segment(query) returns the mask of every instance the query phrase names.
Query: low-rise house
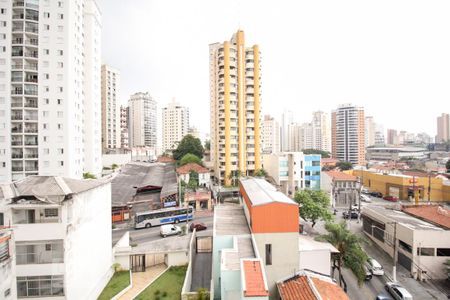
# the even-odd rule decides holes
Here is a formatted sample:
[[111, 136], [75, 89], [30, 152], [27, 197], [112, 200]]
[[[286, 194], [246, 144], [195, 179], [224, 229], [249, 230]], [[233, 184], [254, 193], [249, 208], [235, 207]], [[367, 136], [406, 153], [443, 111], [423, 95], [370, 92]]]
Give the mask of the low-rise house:
[[176, 169], [176, 171], [180, 179], [185, 183], [189, 183], [190, 177], [190, 172], [194, 172], [198, 174], [198, 183], [200, 187], [209, 187], [210, 185], [210, 173], [208, 169], [196, 163], [189, 163]]
[[450, 210], [440, 206], [426, 205], [424, 206], [405, 206], [402, 210], [373, 206], [364, 207], [362, 211], [363, 226], [363, 230], [366, 235], [392, 257], [394, 256], [394, 247], [396, 241], [397, 243], [398, 263], [410, 271], [412, 276], [419, 279], [444, 279], [448, 277], [445, 268], [444, 263], [450, 259]]
[[323, 172], [321, 185], [321, 189], [330, 195], [331, 205], [336, 208], [349, 208], [350, 205], [358, 203], [359, 188], [358, 177], [338, 171], [327, 171]]
[[12, 269], [12, 278], [16, 281], [11, 288], [11, 295], [17, 295], [18, 299], [34, 297], [58, 299], [96, 299], [111, 277], [113, 260], [111, 245], [111, 186], [107, 180], [79, 180], [49, 176], [30, 176], [22, 180], [0, 187], [0, 212], [4, 219], [3, 223], [12, 227], [14, 238], [9, 240], [14, 251], [15, 263]]

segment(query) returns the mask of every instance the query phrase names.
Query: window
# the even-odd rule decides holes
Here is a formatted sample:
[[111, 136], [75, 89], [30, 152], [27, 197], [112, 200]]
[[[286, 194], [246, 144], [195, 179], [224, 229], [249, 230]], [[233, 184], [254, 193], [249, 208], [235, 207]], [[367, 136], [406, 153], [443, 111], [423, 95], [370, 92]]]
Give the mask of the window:
[[54, 218], [58, 217], [58, 209], [56, 208], [50, 208], [52, 209], [48, 208], [50, 209], [44, 209], [44, 214], [46, 218]]
[[8, 259], [9, 259], [10, 255], [9, 250], [9, 241], [7, 238], [6, 240], [0, 243], [0, 262], [4, 261]]
[[1, 14], [6, 14], [6, 9], [5, 8], [1, 8], [0, 11]]
[[266, 244], [265, 247], [265, 259], [266, 265], [272, 265], [272, 249], [271, 244]]
[[320, 161], [312, 161], [312, 166], [320, 166]]
[[63, 50], [58, 50], [58, 53], [61, 57], [63, 54]]
[[63, 111], [58, 111], [57, 113], [57, 117], [60, 118], [64, 117], [63, 116]]
[[57, 99], [57, 103], [58, 105], [62, 104], [62, 99]]
[[442, 256], [449, 257], [450, 255], [450, 248], [437, 248], [437, 256], [441, 256], [442, 258]]
[[61, 161], [59, 162], [60, 166], [64, 166], [64, 161]]
[[0, 213], [0, 226], [4, 226], [4, 213]]
[[433, 248], [417, 248], [417, 255], [426, 256], [434, 256], [435, 254], [434, 255], [435, 249]]
[[4, 294], [5, 298], [9, 297], [11, 293], [11, 291], [9, 288], [5, 290]]
[[44, 12], [43, 16], [44, 14], [44, 18], [50, 18], [50, 13], [48, 12]]
[[402, 241], [403, 240], [399, 240], [399, 244], [400, 248], [401, 248], [406, 251], [410, 253], [412, 253], [412, 247], [408, 244], [407, 243]]
[[34, 297], [57, 296], [64, 296], [64, 280], [62, 275], [53, 275], [51, 276], [35, 276], [17, 277], [17, 292], [18, 298], [25, 297]]
[[45, 55], [49, 55], [50, 50], [48, 49], [44, 49], [44, 51]]
[[63, 126], [63, 124], [59, 123], [57, 125], [58, 130], [62, 130]]

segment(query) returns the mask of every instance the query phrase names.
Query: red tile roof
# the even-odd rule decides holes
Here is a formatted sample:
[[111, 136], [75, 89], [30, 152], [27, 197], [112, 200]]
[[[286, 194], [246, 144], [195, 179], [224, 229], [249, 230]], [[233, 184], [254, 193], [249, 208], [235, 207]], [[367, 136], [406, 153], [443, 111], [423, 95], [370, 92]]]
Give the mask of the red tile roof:
[[404, 212], [419, 218], [423, 220], [445, 228], [450, 230], [450, 209], [448, 209], [438, 205], [412, 205], [410, 206], [403, 206], [402, 209]]
[[332, 158], [322, 158], [321, 161], [322, 164], [337, 164], [335, 163], [339, 162], [339, 160]]
[[326, 171], [325, 173], [329, 176], [336, 180], [341, 181], [357, 181], [357, 177], [352, 175], [348, 174], [338, 171]]
[[180, 167], [176, 170], [178, 174], [188, 174], [192, 171], [194, 171], [200, 174], [201, 173], [209, 173], [209, 170], [204, 167], [199, 165], [200, 164], [193, 163], [189, 163], [185, 165]]
[[252, 260], [243, 261], [243, 269], [245, 278], [244, 297], [259, 297], [268, 295], [268, 290], [266, 289], [266, 285], [264, 279], [261, 266], [260, 261]]
[[340, 286], [330, 280], [324, 280], [319, 277], [323, 276], [316, 276], [312, 273], [306, 273], [296, 275], [282, 282], [278, 282], [277, 285], [280, 296], [282, 300], [317, 300], [318, 298], [314, 292], [318, 293], [323, 300], [350, 300], [350, 299]]
[[157, 159], [158, 162], [163, 163], [172, 163], [176, 161], [171, 157], [167, 156], [166, 156], [159, 156]]

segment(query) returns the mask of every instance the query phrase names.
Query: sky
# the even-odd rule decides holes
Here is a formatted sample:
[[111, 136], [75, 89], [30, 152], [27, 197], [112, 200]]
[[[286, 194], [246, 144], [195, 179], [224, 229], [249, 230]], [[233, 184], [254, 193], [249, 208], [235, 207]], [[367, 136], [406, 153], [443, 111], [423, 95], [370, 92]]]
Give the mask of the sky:
[[190, 108], [192, 125], [209, 134], [209, 43], [228, 41], [237, 29], [244, 30], [248, 47], [258, 43], [261, 53], [262, 114], [273, 114], [279, 121], [284, 108], [294, 111], [294, 122], [310, 122], [314, 111], [321, 110], [329, 113], [341, 103], [352, 103], [364, 107], [366, 115], [371, 115], [386, 128], [436, 134], [436, 117], [444, 112], [450, 113], [450, 8], [449, 0], [418, 1], [412, 0], [299, 1], [215, 0], [159, 0], [97, 0], [102, 13], [102, 46], [103, 62], [121, 70], [121, 99], [125, 104], [131, 94], [140, 91], [148, 91], [158, 102], [158, 111], [175, 97], [178, 102]]

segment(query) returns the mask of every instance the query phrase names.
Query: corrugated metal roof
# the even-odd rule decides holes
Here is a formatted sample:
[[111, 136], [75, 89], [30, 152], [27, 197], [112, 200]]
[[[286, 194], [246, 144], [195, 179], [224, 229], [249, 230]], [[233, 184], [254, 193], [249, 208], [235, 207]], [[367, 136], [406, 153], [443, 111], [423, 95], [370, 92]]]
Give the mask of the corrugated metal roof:
[[239, 181], [247, 194], [253, 206], [263, 205], [276, 202], [297, 205], [294, 201], [281, 192], [277, 191], [275, 187], [265, 180], [260, 178], [246, 178]]

